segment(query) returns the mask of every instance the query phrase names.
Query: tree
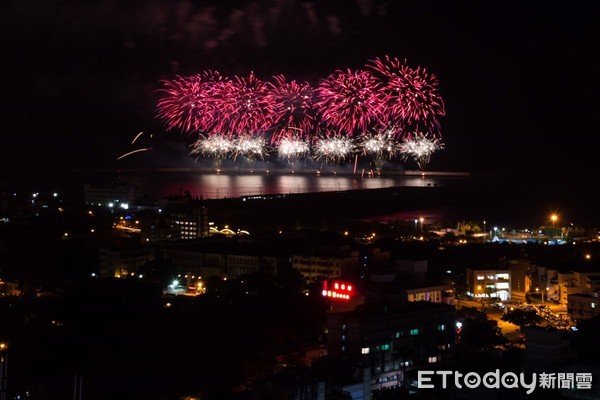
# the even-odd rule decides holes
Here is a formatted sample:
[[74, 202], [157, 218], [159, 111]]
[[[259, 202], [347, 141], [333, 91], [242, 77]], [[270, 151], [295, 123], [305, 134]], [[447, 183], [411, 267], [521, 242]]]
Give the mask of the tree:
[[497, 346], [504, 344], [506, 340], [502, 335], [496, 321], [489, 320], [484, 312], [477, 311], [477, 309], [470, 307], [460, 309], [457, 313], [457, 318], [463, 324], [460, 332], [457, 337], [457, 347], [464, 352], [479, 352], [491, 350]]
[[514, 309], [504, 314], [501, 319], [519, 326], [536, 325], [540, 324], [542, 322], [542, 318], [534, 311], [527, 311], [519, 309]]

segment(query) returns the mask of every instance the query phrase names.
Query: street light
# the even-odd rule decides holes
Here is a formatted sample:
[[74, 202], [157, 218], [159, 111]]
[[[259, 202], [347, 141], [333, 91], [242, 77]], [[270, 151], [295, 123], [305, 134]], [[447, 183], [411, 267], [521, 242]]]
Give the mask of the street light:
[[558, 218], [559, 217], [555, 214], [552, 214], [550, 218], [551, 218], [553, 228], [555, 225], [555, 223]]
[[419, 220], [421, 224], [421, 231], [423, 230], [423, 226], [424, 218], [422, 217], [420, 217]]
[[[541, 293], [541, 301], [543, 305], [544, 303], [544, 290], [542, 290]], [[538, 287], [536, 287], [536, 292], [540, 292]], [[545, 291], [547, 291], [550, 289], [547, 287], [546, 286]]]
[[6, 400], [7, 371], [8, 355], [7, 353], [8, 347], [7, 343], [4, 342], [0, 342], [0, 400]]
[[418, 228], [418, 224], [419, 220], [417, 219], [414, 220], [415, 226], [415, 232]]

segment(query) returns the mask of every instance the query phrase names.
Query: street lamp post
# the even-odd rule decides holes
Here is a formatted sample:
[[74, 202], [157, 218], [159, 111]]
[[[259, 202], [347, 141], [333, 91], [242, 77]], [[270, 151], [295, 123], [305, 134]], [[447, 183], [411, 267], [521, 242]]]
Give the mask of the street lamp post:
[[552, 226], [555, 227], [555, 223], [558, 217], [556, 214], [552, 214], [551, 216]]
[[0, 400], [6, 400], [7, 373], [8, 354], [7, 349], [8, 351], [8, 346], [5, 342], [0, 342]]
[[423, 225], [424, 219], [425, 218], [421, 217], [419, 219], [421, 226], [421, 231], [423, 231]]
[[[544, 291], [543, 289], [541, 292], [541, 303], [544, 304], [544, 292], [549, 290], [549, 289], [547, 286]], [[539, 288], [536, 287], [536, 292], [540, 292]]]
[[415, 226], [415, 231], [419, 230], [418, 229], [418, 221], [420, 220], [416, 219], [414, 220]]

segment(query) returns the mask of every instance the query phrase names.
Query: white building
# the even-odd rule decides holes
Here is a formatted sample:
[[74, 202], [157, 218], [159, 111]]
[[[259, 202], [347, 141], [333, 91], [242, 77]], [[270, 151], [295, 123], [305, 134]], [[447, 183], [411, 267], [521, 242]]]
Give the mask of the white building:
[[502, 301], [509, 300], [511, 297], [511, 277], [509, 269], [474, 269], [468, 268], [466, 277], [467, 283], [467, 295], [477, 298], [496, 298]]

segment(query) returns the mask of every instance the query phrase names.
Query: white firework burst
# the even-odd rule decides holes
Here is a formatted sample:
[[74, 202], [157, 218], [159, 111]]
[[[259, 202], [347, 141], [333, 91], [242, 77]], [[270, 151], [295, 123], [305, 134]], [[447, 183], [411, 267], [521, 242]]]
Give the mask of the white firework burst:
[[253, 161], [259, 159], [264, 159], [268, 152], [266, 141], [263, 137], [258, 136], [242, 135], [235, 142], [234, 160], [237, 156], [242, 155], [248, 160]]
[[352, 154], [355, 150], [355, 146], [352, 138], [348, 137], [339, 136], [337, 137], [328, 137], [319, 139], [315, 146], [315, 158], [318, 160], [323, 160], [329, 163], [337, 163], [342, 161]]
[[290, 160], [293, 160], [305, 157], [309, 154], [310, 150], [309, 143], [301, 139], [294, 137], [286, 137], [281, 139], [277, 147], [279, 158]]
[[364, 154], [380, 160], [393, 158], [398, 151], [398, 145], [394, 138], [393, 133], [389, 130], [379, 133], [367, 133], [362, 136], [359, 141], [359, 145]]
[[421, 170], [424, 170], [429, 161], [431, 156], [435, 151], [443, 149], [444, 145], [440, 139], [429, 137], [425, 134], [419, 132], [410, 138], [404, 139], [402, 144], [400, 146], [400, 152], [404, 160], [411, 158], [416, 162]]
[[192, 144], [192, 149], [190, 153], [192, 155], [201, 155], [207, 157], [211, 157], [215, 159], [225, 159], [234, 149], [234, 142], [228, 137], [217, 134], [206, 136], [201, 135], [199, 139]]

